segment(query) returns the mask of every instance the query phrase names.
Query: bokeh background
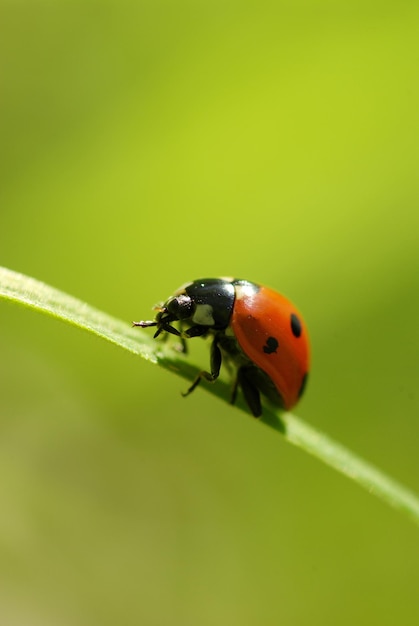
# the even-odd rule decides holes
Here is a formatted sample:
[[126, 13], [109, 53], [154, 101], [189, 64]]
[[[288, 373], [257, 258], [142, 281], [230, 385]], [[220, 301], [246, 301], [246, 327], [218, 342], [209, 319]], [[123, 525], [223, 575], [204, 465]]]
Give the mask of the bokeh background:
[[[151, 307], [185, 281], [203, 276], [233, 275], [268, 284], [294, 299], [311, 329], [313, 360], [312, 380], [296, 413], [414, 489], [419, 491], [419, 363], [418, 6], [416, 2], [327, 2], [139, 1], [27, 2], [0, 3], [0, 177], [0, 264], [44, 281], [130, 323], [149, 316]], [[44, 316], [2, 302], [0, 306], [0, 623], [7, 625], [277, 625], [418, 625], [419, 536], [416, 526], [343, 477], [284, 442], [278, 434], [201, 390], [185, 400], [179, 395], [186, 382], [106, 342]], [[205, 366], [207, 355], [197, 339], [191, 357]]]

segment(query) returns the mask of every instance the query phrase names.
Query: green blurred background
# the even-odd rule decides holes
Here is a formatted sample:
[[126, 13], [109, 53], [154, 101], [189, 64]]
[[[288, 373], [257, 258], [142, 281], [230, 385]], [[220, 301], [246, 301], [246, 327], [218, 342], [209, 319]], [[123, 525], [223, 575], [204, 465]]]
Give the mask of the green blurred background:
[[[296, 301], [312, 331], [313, 367], [309, 388], [296, 413], [414, 489], [419, 490], [418, 434], [419, 190], [418, 6], [416, 2], [202, 2], [161, 0], [153, 2], [2, 2], [0, 6], [0, 177], [0, 264], [36, 277], [124, 320], [148, 318], [151, 307], [185, 281], [203, 276], [234, 275], [270, 285]], [[186, 382], [107, 343], [51, 319], [3, 302], [0, 306], [0, 623], [7, 625], [288, 625], [419, 624], [419, 534], [413, 524], [343, 477], [285, 443], [279, 435], [201, 390], [186, 400], [179, 395]], [[191, 357], [206, 366], [208, 356], [197, 339]]]

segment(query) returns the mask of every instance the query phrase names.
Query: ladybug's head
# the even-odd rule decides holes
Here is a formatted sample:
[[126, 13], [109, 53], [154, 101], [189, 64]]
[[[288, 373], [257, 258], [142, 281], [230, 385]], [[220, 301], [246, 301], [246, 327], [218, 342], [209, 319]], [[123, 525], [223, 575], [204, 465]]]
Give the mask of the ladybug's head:
[[194, 306], [191, 297], [185, 294], [170, 297], [164, 305], [162, 311], [157, 315], [156, 320], [159, 318], [167, 321], [186, 320], [192, 317], [194, 310]]
[[159, 336], [161, 332], [165, 331], [178, 336], [181, 334], [178, 330], [171, 325], [172, 322], [183, 320], [187, 320], [191, 318], [195, 309], [191, 298], [185, 293], [170, 297], [162, 306], [155, 307], [158, 311], [154, 321], [137, 323], [135, 324], [143, 327], [152, 326], [157, 326], [157, 330], [154, 336], [155, 337]]

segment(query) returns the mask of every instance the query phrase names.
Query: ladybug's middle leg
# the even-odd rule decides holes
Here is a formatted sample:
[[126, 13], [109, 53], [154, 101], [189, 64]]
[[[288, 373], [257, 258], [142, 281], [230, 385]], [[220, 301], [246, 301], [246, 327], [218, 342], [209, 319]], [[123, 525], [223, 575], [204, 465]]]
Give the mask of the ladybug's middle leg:
[[211, 372], [203, 371], [200, 372], [195, 379], [192, 384], [186, 392], [182, 394], [184, 397], [188, 395], [198, 386], [203, 378], [209, 382], [214, 382], [219, 376], [222, 360], [221, 350], [218, 345], [218, 339], [216, 335], [211, 345], [210, 360], [210, 364]]
[[239, 368], [237, 373], [237, 377], [233, 387], [231, 401], [234, 405], [236, 398], [238, 385], [241, 387], [245, 400], [254, 417], [260, 417], [262, 413], [262, 408], [261, 403], [260, 392], [254, 379], [255, 368], [244, 365]]

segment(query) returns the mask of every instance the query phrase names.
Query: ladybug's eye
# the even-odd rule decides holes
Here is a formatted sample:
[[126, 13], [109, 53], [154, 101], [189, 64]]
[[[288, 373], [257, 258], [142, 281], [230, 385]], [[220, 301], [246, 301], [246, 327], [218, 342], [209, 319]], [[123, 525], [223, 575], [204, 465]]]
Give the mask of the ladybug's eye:
[[177, 319], [186, 319], [190, 318], [193, 312], [193, 306], [192, 301], [190, 297], [186, 295], [182, 295], [171, 298], [166, 304], [167, 311], [171, 313]]

